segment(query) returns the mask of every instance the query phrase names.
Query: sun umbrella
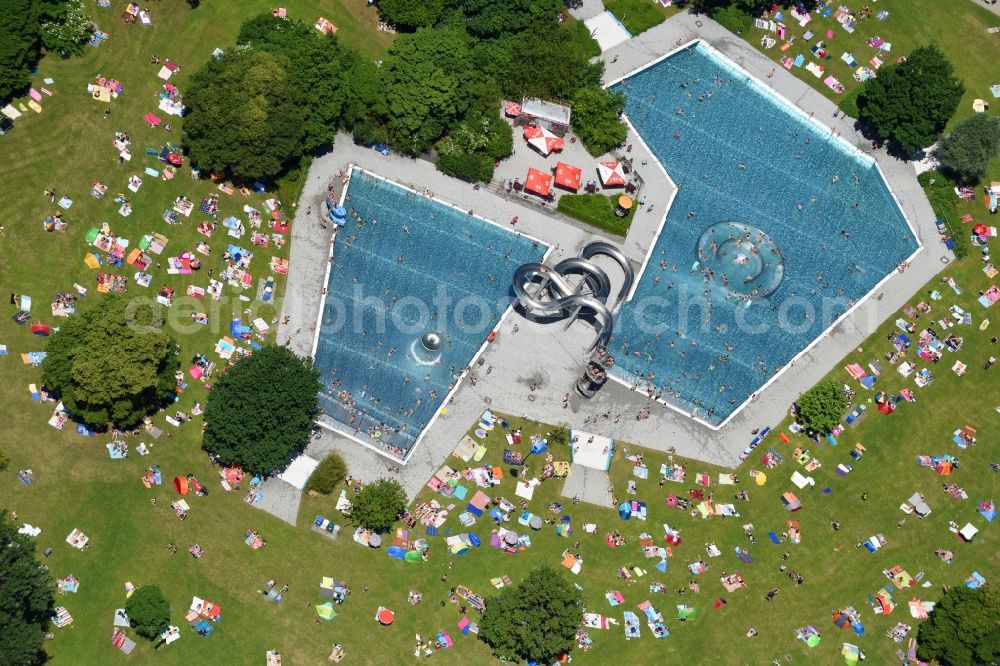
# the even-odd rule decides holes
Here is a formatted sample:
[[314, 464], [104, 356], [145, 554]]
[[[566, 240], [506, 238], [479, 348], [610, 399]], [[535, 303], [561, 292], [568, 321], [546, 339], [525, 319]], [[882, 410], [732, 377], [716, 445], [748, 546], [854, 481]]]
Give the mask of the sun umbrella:
[[543, 172], [533, 168], [529, 168], [525, 182], [524, 188], [528, 191], [534, 192], [544, 197], [550, 194], [552, 183], [552, 176]]
[[188, 482], [186, 478], [181, 476], [176, 476], [173, 483], [175, 490], [182, 496], [187, 494], [189, 490], [189, 486]]
[[394, 620], [394, 614], [391, 610], [383, 608], [378, 611], [377, 618], [379, 623], [383, 625], [387, 626], [392, 624]]
[[152, 126], [156, 127], [160, 125], [161, 119], [152, 113], [148, 113], [144, 115], [144, 120]]
[[511, 101], [506, 103], [505, 108], [505, 114], [510, 117], [515, 117], [521, 114], [521, 105], [517, 102]]
[[626, 178], [623, 166], [620, 161], [603, 162], [598, 164], [598, 173], [605, 187], [618, 186], [622, 186], [626, 185]]
[[555, 184], [562, 187], [575, 191], [580, 188], [582, 176], [582, 169], [560, 161], [556, 164], [555, 179]]
[[535, 126], [525, 126], [524, 133], [524, 138], [543, 155], [547, 155], [552, 152], [561, 151], [564, 147], [564, 140], [540, 125]]
[[973, 233], [978, 236], [987, 236], [989, 233], [989, 229], [985, 225], [980, 223], [975, 225], [973, 229]]

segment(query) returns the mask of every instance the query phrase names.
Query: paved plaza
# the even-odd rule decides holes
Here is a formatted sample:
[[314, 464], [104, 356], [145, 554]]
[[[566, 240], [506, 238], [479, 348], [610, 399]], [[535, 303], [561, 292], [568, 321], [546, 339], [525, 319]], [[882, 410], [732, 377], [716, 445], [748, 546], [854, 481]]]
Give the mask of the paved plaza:
[[[584, 366], [585, 354], [596, 332], [582, 321], [564, 331], [561, 323], [544, 324], [529, 322], [510, 310], [502, 321], [495, 339], [472, 366], [478, 382], [463, 381], [443, 413], [434, 421], [397, 477], [412, 497], [442, 463], [485, 408], [517, 417], [567, 425], [662, 451], [672, 447], [681, 455], [725, 466], [736, 466], [755, 429], [775, 425], [784, 417], [791, 403], [848, 352], [854, 349], [888, 316], [900, 308], [952, 258], [938, 238], [933, 214], [910, 165], [871, 148], [849, 119], [834, 118], [835, 105], [711, 20], [683, 13], [603, 54], [606, 82], [615, 80], [693, 39], [702, 38], [799, 108], [838, 131], [847, 140], [876, 159], [923, 246], [904, 272], [895, 272], [867, 298], [794, 363], [795, 371], [782, 373], [758, 397], [720, 429], [713, 430], [618, 383], [610, 382], [590, 401], [576, 395], [572, 387]], [[543, 240], [551, 246], [549, 264], [571, 255], [600, 234], [579, 224], [569, 222], [521, 196], [508, 196], [486, 187], [478, 188], [438, 173], [431, 164], [393, 154], [386, 156], [354, 144], [349, 136], [340, 135], [330, 153], [313, 162], [292, 229], [291, 268], [282, 312], [290, 321], [279, 329], [279, 340], [301, 355], [311, 353], [321, 299], [331, 232], [319, 224], [330, 179], [338, 196], [342, 185], [335, 174], [354, 164], [503, 224], [517, 215], [517, 230]], [[653, 204], [653, 212], [639, 211], [626, 239], [616, 239], [637, 270], [664, 218], [673, 187], [651, 159], [649, 167], [642, 167], [647, 202]], [[327, 431], [307, 449], [317, 459], [331, 449], [344, 453], [353, 475], [367, 480], [387, 475], [392, 461], [336, 433]], [[527, 171], [528, 166], [551, 168], [561, 157], [544, 158], [525, 149], [517, 136], [518, 151], [498, 169], [497, 182]], [[629, 135], [636, 164], [649, 157], [636, 136]], [[574, 151], [573, 162], [589, 171], [598, 160]], [[606, 267], [613, 283], [621, 280], [621, 270], [608, 263]], [[636, 418], [643, 410], [649, 410], [649, 418]]]

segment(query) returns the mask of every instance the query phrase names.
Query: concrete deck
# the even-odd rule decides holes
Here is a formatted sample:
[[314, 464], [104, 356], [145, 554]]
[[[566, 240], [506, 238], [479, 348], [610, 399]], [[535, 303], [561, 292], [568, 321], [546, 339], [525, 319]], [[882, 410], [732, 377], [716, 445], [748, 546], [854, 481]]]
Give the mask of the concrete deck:
[[[813, 384], [940, 271], [951, 256], [938, 239], [933, 214], [909, 164], [879, 152], [873, 154], [924, 246], [904, 273], [894, 273], [877, 291], [884, 297], [865, 300], [795, 364], [796, 372], [783, 374], [724, 428], [714, 431], [623, 386], [610, 383], [591, 401], [576, 397], [571, 388], [595, 332], [582, 322], [563, 332], [562, 326], [531, 323], [516, 315], [505, 317], [495, 342], [488, 346], [481, 359], [493, 371], [477, 370], [478, 384], [462, 383], [445, 414], [436, 420], [397, 477], [412, 497], [445, 460], [473, 421], [486, 408], [512, 415], [515, 428], [519, 417], [567, 425], [662, 451], [674, 446], [677, 454], [731, 467], [752, 438], [751, 429], [779, 423], [792, 401]], [[292, 320], [279, 328], [279, 339], [300, 354], [310, 353], [314, 331], [309, 329], [319, 312], [328, 238], [317, 222], [329, 179], [350, 162], [503, 223], [517, 214], [518, 228], [556, 247], [553, 259], [576, 251], [596, 234], [547, 214], [539, 208], [444, 176], [427, 163], [395, 155], [386, 156], [354, 145], [348, 136], [339, 136], [332, 152], [313, 163], [292, 229], [291, 265], [283, 310]], [[834, 118], [835, 105], [708, 18], [680, 15], [604, 54], [609, 82], [673, 50], [677, 41], [703, 38], [798, 107], [840, 131], [844, 138], [870, 154], [868, 143], [857, 133], [850, 119]], [[320, 440], [311, 443], [307, 453], [318, 458], [333, 448], [345, 454], [352, 474], [365, 480], [385, 476], [391, 461], [334, 433], [325, 432]], [[667, 196], [658, 192], [653, 213], [638, 215], [624, 246], [628, 255], [643, 257], [664, 215]], [[638, 138], [630, 135], [628, 142], [642, 148]], [[640, 420], [637, 415], [648, 408], [650, 416]], [[529, 387], [537, 382], [542, 388], [532, 392]]]

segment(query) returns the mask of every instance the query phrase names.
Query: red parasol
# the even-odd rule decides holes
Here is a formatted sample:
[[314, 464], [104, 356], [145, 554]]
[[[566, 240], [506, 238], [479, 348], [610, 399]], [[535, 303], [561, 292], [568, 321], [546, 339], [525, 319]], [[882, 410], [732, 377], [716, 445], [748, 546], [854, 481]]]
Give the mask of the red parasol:
[[519, 103], [512, 101], [506, 103], [505, 108], [505, 114], [510, 117], [515, 117], [520, 115], [521, 111], [521, 106]]
[[388, 626], [392, 624], [394, 620], [394, 613], [390, 610], [384, 608], [378, 611], [377, 618], [380, 624]]
[[562, 187], [575, 191], [581, 187], [582, 169], [560, 161], [557, 163], [555, 171], [555, 184]]
[[542, 126], [525, 126], [524, 133], [524, 138], [543, 155], [547, 155], [552, 152], [561, 151], [564, 147], [564, 140]]
[[144, 120], [152, 126], [155, 127], [160, 125], [161, 119], [152, 113], [148, 113], [144, 115]]
[[626, 177], [621, 161], [610, 161], [604, 162], [598, 164], [598, 173], [605, 187], [618, 186], [626, 186]]
[[533, 168], [529, 168], [525, 182], [524, 189], [538, 194], [544, 197], [550, 194], [552, 183], [552, 176], [543, 172]]
[[973, 229], [973, 233], [978, 236], [989, 236], [989, 229], [985, 225], [980, 223], [975, 225]]

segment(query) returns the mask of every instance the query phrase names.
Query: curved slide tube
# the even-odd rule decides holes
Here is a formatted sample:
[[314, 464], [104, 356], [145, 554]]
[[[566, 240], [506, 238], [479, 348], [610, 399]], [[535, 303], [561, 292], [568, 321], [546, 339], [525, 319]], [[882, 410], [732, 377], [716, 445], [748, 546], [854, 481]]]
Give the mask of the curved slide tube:
[[[537, 316], [567, 318], [567, 327], [573, 323], [584, 309], [591, 311], [599, 333], [590, 349], [607, 345], [612, 335], [614, 315], [631, 286], [634, 279], [634, 273], [624, 254], [616, 247], [604, 241], [593, 241], [583, 248], [580, 257], [566, 258], [552, 268], [540, 263], [527, 263], [516, 269], [513, 279], [513, 287], [518, 300], [525, 312]], [[624, 280], [612, 310], [606, 305], [611, 288], [610, 280], [605, 271], [591, 261], [592, 257], [599, 254], [609, 256], [619, 264], [624, 274]], [[569, 273], [582, 275], [582, 281], [574, 287], [566, 277]], [[529, 292], [527, 284], [535, 285]]]

